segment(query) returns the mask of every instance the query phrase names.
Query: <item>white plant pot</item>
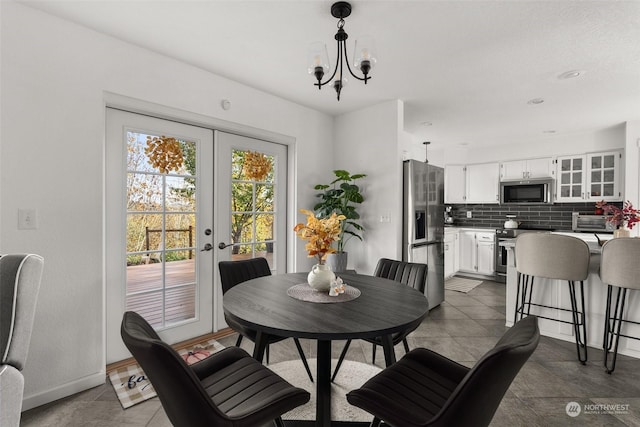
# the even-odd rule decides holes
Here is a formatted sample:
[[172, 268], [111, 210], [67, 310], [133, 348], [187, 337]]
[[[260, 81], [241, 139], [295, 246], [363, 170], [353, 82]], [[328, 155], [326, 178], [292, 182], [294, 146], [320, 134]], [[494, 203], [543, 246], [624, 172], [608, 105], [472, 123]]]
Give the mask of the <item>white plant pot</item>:
[[330, 266], [332, 271], [336, 273], [340, 273], [345, 272], [347, 268], [348, 254], [347, 252], [338, 252], [334, 253], [328, 254], [325, 263]]

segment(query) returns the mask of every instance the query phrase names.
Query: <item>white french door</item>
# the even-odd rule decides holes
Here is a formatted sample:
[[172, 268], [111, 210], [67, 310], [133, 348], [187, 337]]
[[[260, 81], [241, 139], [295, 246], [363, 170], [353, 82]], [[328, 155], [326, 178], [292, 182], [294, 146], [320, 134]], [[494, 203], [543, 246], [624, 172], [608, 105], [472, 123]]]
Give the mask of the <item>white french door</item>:
[[163, 339], [172, 344], [213, 331], [213, 277], [214, 273], [213, 228], [213, 130], [108, 108], [106, 120], [106, 308], [106, 332], [107, 364], [130, 356], [120, 337], [120, 322], [124, 311], [137, 311], [155, 328]]
[[[252, 138], [216, 131], [215, 135], [216, 157], [215, 197], [216, 215], [215, 214], [216, 247], [218, 261], [265, 257], [268, 261], [273, 274], [286, 272], [286, 217], [287, 195], [287, 146]], [[217, 328], [226, 327], [222, 308], [221, 285], [217, 282], [216, 291], [218, 295]]]

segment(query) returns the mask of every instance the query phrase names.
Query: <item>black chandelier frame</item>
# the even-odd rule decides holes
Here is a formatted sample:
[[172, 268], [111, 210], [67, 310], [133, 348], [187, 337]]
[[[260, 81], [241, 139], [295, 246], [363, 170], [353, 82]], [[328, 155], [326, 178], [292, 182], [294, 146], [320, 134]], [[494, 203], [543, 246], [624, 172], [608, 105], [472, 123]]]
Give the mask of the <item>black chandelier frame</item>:
[[[356, 76], [350, 66], [349, 60], [345, 58], [347, 54], [346, 42], [348, 35], [344, 29], [345, 22], [344, 18], [350, 16], [352, 9], [350, 3], [343, 1], [332, 4], [331, 11], [332, 16], [339, 19], [337, 24], [338, 30], [334, 37], [337, 42], [337, 56], [335, 68], [331, 76], [323, 82], [322, 80], [325, 74], [324, 69], [321, 65], [314, 67], [314, 74], [317, 80], [314, 84], [319, 90], [327, 84], [333, 81], [333, 86], [337, 94], [337, 100], [339, 101], [342, 88], [343, 88], [344, 69], [343, 65], [346, 61], [347, 69], [354, 78], [365, 83], [372, 78], [368, 75], [371, 68], [371, 61], [366, 59], [360, 60], [360, 67], [363, 77]], [[334, 81], [332, 80], [340, 70], [340, 78]]]

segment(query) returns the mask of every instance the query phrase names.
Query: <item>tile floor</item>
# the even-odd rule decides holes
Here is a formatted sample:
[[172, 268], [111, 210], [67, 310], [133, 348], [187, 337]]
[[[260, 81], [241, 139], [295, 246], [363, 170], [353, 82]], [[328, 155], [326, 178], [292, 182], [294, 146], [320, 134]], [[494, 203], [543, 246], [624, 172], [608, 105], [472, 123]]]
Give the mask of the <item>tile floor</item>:
[[[614, 375], [607, 375], [602, 366], [602, 350], [589, 348], [589, 361], [585, 367], [577, 362], [574, 344], [549, 338], [543, 336], [538, 348], [523, 368], [507, 393], [492, 422], [491, 426], [640, 426], [640, 360], [620, 356]], [[467, 294], [446, 290], [445, 303], [433, 310], [425, 321], [409, 338], [411, 348], [420, 346], [429, 348], [468, 366], [472, 365], [482, 354], [492, 347], [505, 330], [505, 292], [503, 283], [485, 282]], [[23, 413], [21, 426], [29, 427], [60, 426], [170, 426], [157, 397], [126, 410], [122, 409], [109, 382], [106, 384]], [[285, 340], [271, 348], [271, 363], [298, 358], [292, 339]], [[354, 341], [348, 354], [348, 359], [371, 362], [371, 347], [368, 343]], [[567, 416], [565, 408], [570, 401], [582, 404], [582, 413], [574, 418]], [[621, 404], [622, 413], [606, 414], [598, 405]], [[312, 342], [303, 340], [304, 350], [308, 357], [315, 357]], [[220, 340], [225, 347], [235, 344], [235, 335]], [[333, 351], [336, 359], [342, 348], [342, 342], [336, 342]], [[378, 351], [376, 363], [383, 366], [382, 352]], [[399, 358], [404, 352], [400, 344], [395, 348]], [[242, 344], [250, 351], [252, 346], [251, 342]]]

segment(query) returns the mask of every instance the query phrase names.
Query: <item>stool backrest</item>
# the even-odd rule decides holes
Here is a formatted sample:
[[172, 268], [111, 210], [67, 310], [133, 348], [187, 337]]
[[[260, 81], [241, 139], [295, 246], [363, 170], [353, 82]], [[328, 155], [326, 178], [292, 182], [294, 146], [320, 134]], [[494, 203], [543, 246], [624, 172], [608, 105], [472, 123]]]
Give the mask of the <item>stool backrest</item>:
[[516, 268], [518, 272], [532, 276], [544, 278], [577, 281], [585, 280], [588, 276], [589, 270], [590, 252], [588, 244], [583, 240], [569, 236], [547, 233], [532, 233], [523, 233], [517, 237], [515, 249]]
[[602, 248], [602, 252], [600, 270], [600, 277], [603, 283], [620, 287], [635, 289], [640, 289], [640, 238], [616, 238], [607, 241]]

